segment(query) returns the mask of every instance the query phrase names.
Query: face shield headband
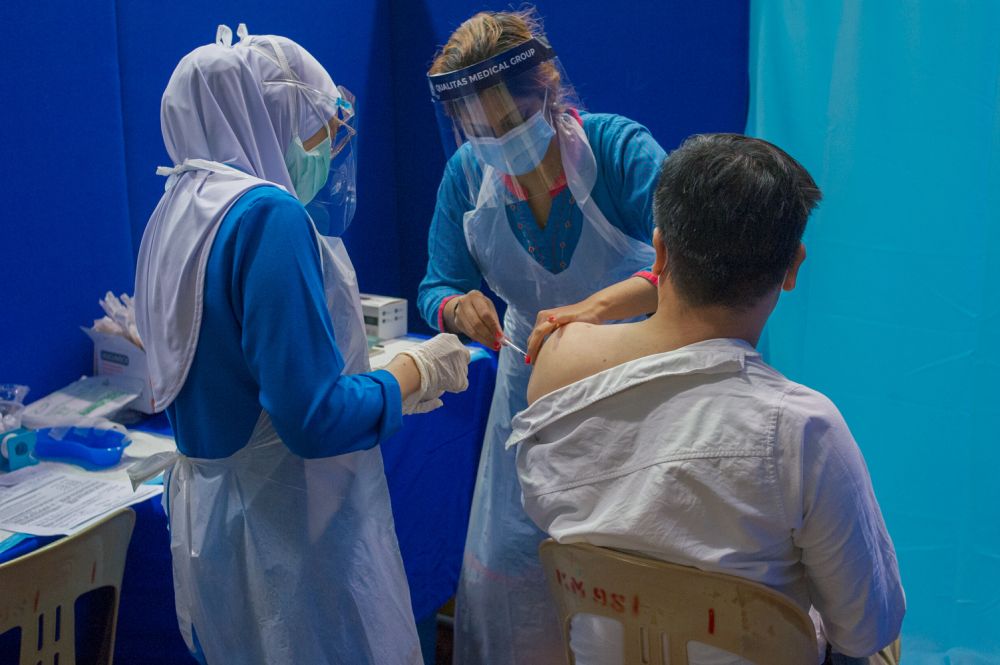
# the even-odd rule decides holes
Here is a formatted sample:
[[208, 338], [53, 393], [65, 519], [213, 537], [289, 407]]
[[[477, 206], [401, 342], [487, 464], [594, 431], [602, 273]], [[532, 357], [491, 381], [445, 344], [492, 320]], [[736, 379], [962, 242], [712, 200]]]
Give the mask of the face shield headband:
[[523, 74], [543, 63], [556, 57], [555, 51], [542, 38], [533, 38], [492, 57], [456, 71], [432, 75], [427, 75], [433, 101], [442, 103], [457, 100]]
[[543, 195], [558, 186], [562, 173], [559, 162], [545, 162], [556, 136], [555, 128], [565, 91], [571, 88], [554, 50], [543, 37], [536, 37], [482, 61], [455, 71], [427, 76], [445, 155], [451, 163], [450, 172], [463, 174], [470, 203], [476, 202], [485, 178], [501, 182], [499, 193], [506, 198], [508, 189], [514, 198]]
[[[293, 96], [293, 118], [299, 119], [298, 103], [301, 96], [318, 117], [316, 132], [326, 125], [331, 143], [331, 156], [335, 157], [356, 134], [351, 120], [354, 116], [353, 96], [343, 86], [337, 86], [338, 96], [333, 96], [303, 82], [296, 76], [289, 63], [281, 45], [276, 39], [270, 36], [264, 36], [273, 51], [273, 58], [283, 72], [283, 77], [264, 81], [263, 85], [292, 85], [302, 94]], [[296, 120], [295, 135], [300, 139], [310, 138], [301, 134], [301, 128]], [[240, 30], [241, 41], [247, 37], [245, 25], [241, 23]], [[258, 44], [252, 44], [266, 56], [272, 57], [267, 51], [259, 48]], [[336, 122], [336, 130], [330, 128], [330, 122]]]

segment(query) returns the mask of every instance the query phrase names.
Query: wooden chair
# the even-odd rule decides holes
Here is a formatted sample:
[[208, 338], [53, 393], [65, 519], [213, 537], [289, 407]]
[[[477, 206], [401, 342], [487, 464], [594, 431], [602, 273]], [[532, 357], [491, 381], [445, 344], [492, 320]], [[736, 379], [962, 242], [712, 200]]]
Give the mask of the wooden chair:
[[15, 628], [21, 628], [19, 665], [76, 665], [75, 607], [77, 599], [84, 594], [101, 589], [109, 591], [106, 613], [94, 625], [95, 662], [111, 665], [112, 660], [121, 584], [127, 551], [135, 520], [135, 512], [126, 508], [111, 515], [78, 533], [54, 542], [36, 551], [0, 565], [0, 635]]
[[762, 585], [733, 576], [709, 572], [585, 544], [559, 544], [550, 539], [540, 545], [540, 555], [561, 619], [567, 662], [571, 665], [575, 662], [569, 643], [570, 622], [575, 614], [586, 613], [617, 620], [624, 626], [624, 665], [688, 665], [687, 645], [689, 641], [697, 641], [735, 654], [760, 665], [816, 665], [818, 657], [814, 624], [806, 613], [785, 596]]

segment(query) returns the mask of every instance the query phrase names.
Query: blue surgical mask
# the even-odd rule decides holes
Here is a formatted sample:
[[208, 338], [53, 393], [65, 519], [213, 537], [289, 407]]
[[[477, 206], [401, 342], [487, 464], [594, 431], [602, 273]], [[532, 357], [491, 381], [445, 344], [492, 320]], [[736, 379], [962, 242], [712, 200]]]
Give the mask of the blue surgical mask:
[[317, 147], [309, 151], [305, 150], [300, 139], [296, 136], [289, 146], [285, 156], [285, 162], [292, 184], [295, 188], [297, 197], [302, 204], [306, 205], [311, 201], [325, 184], [329, 176], [331, 161], [331, 141], [329, 137], [325, 138]]
[[522, 124], [499, 137], [467, 137], [473, 151], [482, 163], [492, 166], [496, 170], [509, 175], [521, 175], [536, 169], [546, 154], [555, 131], [545, 118], [543, 112], [539, 111]]

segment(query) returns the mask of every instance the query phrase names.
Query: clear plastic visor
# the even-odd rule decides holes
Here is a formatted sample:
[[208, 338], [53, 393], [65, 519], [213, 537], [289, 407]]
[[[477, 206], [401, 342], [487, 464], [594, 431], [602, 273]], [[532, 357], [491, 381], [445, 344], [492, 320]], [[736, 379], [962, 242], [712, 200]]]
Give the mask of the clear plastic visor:
[[453, 169], [458, 166], [465, 177], [471, 202], [475, 202], [484, 177], [496, 179], [516, 198], [523, 199], [546, 195], [564, 183], [556, 127], [573, 105], [565, 92], [571, 88], [557, 58], [541, 41], [533, 40], [460, 71], [429, 77], [444, 148]]
[[293, 119], [293, 139], [297, 138], [308, 152], [323, 147], [328, 137], [331, 158], [330, 169], [325, 183], [306, 207], [318, 230], [325, 236], [341, 236], [352, 221], [356, 207], [356, 153], [357, 119], [354, 95], [345, 87], [337, 86], [338, 96], [333, 96], [293, 79], [266, 80], [265, 85], [283, 85], [293, 87], [295, 104], [291, 111]]
[[324, 185], [306, 207], [318, 229], [323, 235], [339, 237], [344, 233], [353, 219], [357, 200], [356, 177], [356, 153], [357, 117], [355, 113], [355, 99], [352, 93], [342, 86], [338, 86], [341, 96], [337, 103], [337, 111], [327, 121], [327, 133], [331, 138], [331, 163], [328, 177]]

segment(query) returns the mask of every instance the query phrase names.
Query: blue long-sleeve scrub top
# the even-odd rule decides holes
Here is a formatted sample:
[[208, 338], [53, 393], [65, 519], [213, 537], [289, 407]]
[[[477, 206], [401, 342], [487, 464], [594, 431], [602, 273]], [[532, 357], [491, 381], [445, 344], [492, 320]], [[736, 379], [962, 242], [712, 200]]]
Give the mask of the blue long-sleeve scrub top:
[[[653, 193], [665, 153], [645, 127], [624, 117], [611, 114], [581, 113], [582, 124], [596, 159], [597, 176], [592, 192], [593, 199], [610, 223], [631, 237], [647, 243], [651, 242], [653, 223]], [[448, 162], [438, 191], [436, 207], [430, 228], [427, 272], [419, 287], [418, 308], [425, 321], [433, 328], [439, 329], [439, 310], [445, 299], [481, 287], [482, 275], [466, 244], [463, 228], [463, 214], [474, 208], [474, 201], [470, 201], [463, 164], [462, 153], [470, 148], [464, 144]], [[549, 219], [543, 229], [538, 226], [526, 200], [505, 206], [508, 224], [528, 254], [553, 274], [567, 268], [580, 236], [582, 213], [566, 186], [554, 192]]]
[[343, 375], [345, 361], [339, 352], [325, 299], [320, 256], [313, 226], [300, 202], [281, 189], [264, 186], [248, 191], [234, 203], [222, 222], [211, 249], [205, 276], [203, 317], [196, 352], [184, 386], [167, 411], [181, 453], [198, 458], [224, 458], [245, 447], [264, 407], [279, 435], [292, 452], [304, 458], [317, 458], [372, 448], [396, 431], [401, 426], [401, 398], [399, 384], [388, 371]]

